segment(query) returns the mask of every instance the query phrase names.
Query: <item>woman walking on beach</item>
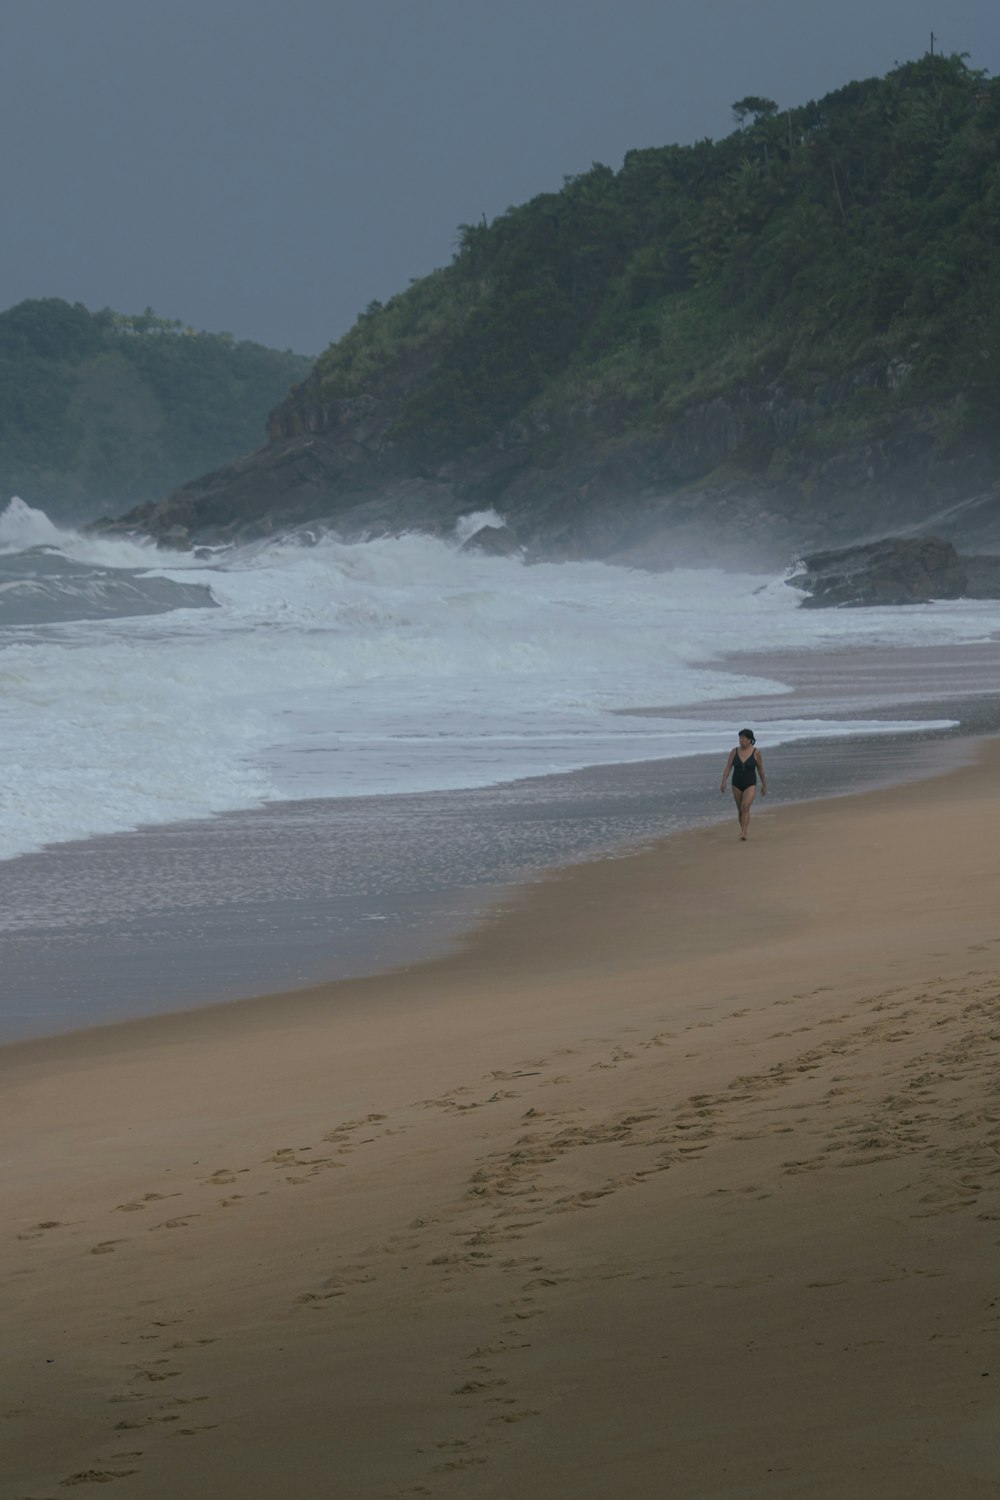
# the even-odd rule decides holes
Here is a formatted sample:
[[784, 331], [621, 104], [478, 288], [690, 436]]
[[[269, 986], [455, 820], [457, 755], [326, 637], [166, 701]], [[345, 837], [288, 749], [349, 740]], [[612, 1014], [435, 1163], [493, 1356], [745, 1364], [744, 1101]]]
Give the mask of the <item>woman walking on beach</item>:
[[739, 745], [730, 752], [724, 770], [720, 790], [724, 793], [731, 773], [732, 775], [732, 789], [740, 825], [740, 837], [743, 842], [747, 839], [751, 806], [757, 791], [757, 773], [759, 769], [761, 794], [766, 795], [766, 777], [761, 753], [755, 748], [755, 735], [751, 729], [745, 728], [739, 731]]

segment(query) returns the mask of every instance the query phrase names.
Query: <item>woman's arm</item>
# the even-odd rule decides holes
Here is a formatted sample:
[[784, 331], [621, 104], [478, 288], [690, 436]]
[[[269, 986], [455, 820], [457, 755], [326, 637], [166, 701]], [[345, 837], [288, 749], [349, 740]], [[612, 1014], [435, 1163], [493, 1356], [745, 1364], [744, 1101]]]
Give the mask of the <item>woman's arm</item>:
[[761, 787], [761, 794], [766, 796], [767, 792], [767, 783], [762, 756], [759, 751], [755, 751], [755, 756], [758, 769], [760, 773]]
[[730, 752], [724, 768], [720, 789], [721, 792], [725, 792], [728, 780], [734, 763], [736, 753], [735, 749]]

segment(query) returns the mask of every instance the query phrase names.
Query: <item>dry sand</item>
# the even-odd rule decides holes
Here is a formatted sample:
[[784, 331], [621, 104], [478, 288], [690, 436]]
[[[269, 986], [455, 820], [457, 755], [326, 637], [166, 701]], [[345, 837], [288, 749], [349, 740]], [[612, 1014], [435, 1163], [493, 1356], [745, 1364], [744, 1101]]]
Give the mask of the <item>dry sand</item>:
[[7, 1048], [0, 1053], [5, 1207], [0, 1254], [3, 1302], [0, 1492], [6, 1500], [54, 1500], [80, 1485], [126, 1500], [354, 1500], [414, 1496], [541, 1500], [769, 1500], [773, 1497], [996, 1497], [1000, 1483], [1000, 1082], [1000, 743], [987, 742], [976, 765], [918, 785], [783, 809], [758, 800], [748, 844], [733, 821], [530, 885], [455, 956], [394, 975]]

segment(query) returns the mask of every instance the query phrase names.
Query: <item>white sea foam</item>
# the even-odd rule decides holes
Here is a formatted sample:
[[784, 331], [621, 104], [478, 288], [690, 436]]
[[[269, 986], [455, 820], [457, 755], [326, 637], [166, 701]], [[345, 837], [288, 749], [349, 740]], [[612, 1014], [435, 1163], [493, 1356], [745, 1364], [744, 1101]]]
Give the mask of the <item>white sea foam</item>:
[[[219, 609], [184, 608], [154, 617], [56, 622], [0, 632], [0, 687], [5, 717], [5, 769], [0, 795], [0, 858], [68, 839], [261, 804], [266, 800], [468, 787], [603, 763], [636, 761], [726, 749], [734, 727], [716, 706], [683, 718], [670, 710], [755, 694], [780, 704], [783, 682], [742, 675], [732, 652], [966, 641], [991, 638], [999, 622], [996, 605], [963, 601], [903, 610], [798, 611], [796, 593], [780, 579], [703, 569], [650, 574], [592, 563], [533, 565], [458, 550], [461, 535], [501, 519], [488, 512], [450, 542], [415, 534], [349, 544], [327, 534], [308, 547], [289, 537], [205, 557], [159, 553], [147, 541], [92, 537], [60, 529], [22, 502], [13, 502], [0, 517], [0, 558], [37, 548], [99, 568], [145, 569], [149, 576], [208, 585]], [[767, 741], [921, 727], [913, 723], [798, 719], [767, 715]], [[665, 710], [657, 717], [628, 717], [619, 711], [652, 704]]]
[[31, 507], [19, 497], [13, 497], [0, 515], [0, 556], [16, 554], [34, 548], [47, 548], [73, 560], [100, 566], [127, 568], [149, 568], [162, 556], [151, 539], [138, 537], [126, 539], [106, 538], [61, 528], [54, 524], [43, 511]]

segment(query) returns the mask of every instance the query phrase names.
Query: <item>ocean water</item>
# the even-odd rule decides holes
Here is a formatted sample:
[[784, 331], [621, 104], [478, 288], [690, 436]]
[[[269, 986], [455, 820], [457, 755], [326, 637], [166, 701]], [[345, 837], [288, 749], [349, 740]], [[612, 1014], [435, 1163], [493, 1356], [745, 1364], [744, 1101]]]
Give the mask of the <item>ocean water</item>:
[[842, 692], [832, 711], [802, 714], [789, 683], [766, 668], [791, 650], [819, 653], [954, 645], [995, 640], [1000, 632], [1000, 606], [991, 601], [957, 601], [907, 608], [801, 612], [798, 593], [782, 577], [687, 569], [655, 574], [589, 562], [531, 565], [461, 550], [462, 541], [493, 513], [467, 517], [450, 539], [415, 534], [348, 543], [314, 528], [246, 546], [181, 554], [159, 551], [149, 541], [102, 538], [55, 527], [42, 512], [15, 498], [0, 515], [0, 695], [5, 765], [0, 783], [0, 860], [80, 839], [280, 803], [480, 788], [585, 768], [725, 753], [734, 740], [733, 710], [749, 698], [760, 704], [756, 727], [769, 746], [834, 737], [910, 733], [946, 727], [944, 718], [853, 714]]

